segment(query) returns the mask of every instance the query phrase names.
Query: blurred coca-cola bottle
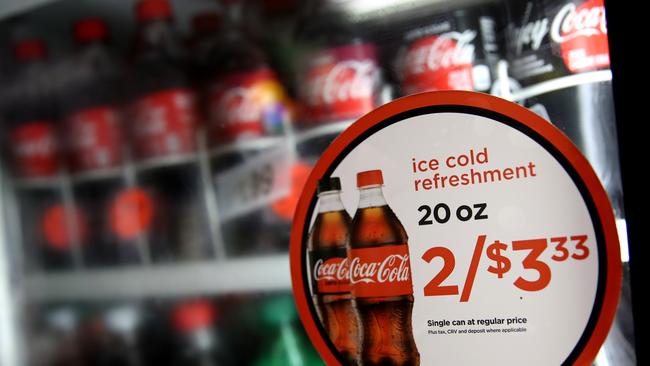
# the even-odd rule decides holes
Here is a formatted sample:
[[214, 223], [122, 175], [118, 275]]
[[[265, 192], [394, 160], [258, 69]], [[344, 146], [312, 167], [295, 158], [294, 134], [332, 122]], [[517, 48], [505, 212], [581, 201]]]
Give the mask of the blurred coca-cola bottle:
[[210, 302], [206, 300], [191, 300], [179, 304], [173, 311], [172, 316], [173, 324], [177, 333], [176, 355], [174, 365], [183, 366], [218, 366], [231, 364], [228, 360], [226, 351], [218, 334], [214, 325], [218, 315], [215, 306]]
[[486, 4], [439, 14], [432, 14], [426, 11], [415, 15], [406, 27], [396, 61], [397, 78], [403, 95], [439, 90], [469, 90], [489, 92], [496, 77], [496, 64], [500, 58], [497, 33], [496, 7], [491, 4]]
[[118, 260], [115, 237], [108, 228], [108, 207], [111, 199], [124, 185], [120, 167], [124, 160], [124, 144], [120, 106], [122, 102], [120, 84], [122, 68], [111, 52], [109, 28], [102, 19], [93, 17], [77, 21], [73, 27], [73, 35], [77, 48], [73, 58], [70, 62], [64, 93], [59, 96], [60, 105], [63, 115], [63, 135], [68, 166], [72, 174], [80, 178], [84, 177], [89, 178], [75, 180], [73, 191], [76, 202], [83, 208], [91, 231], [82, 246], [84, 264], [89, 266], [112, 265]]
[[97, 360], [93, 363], [99, 366], [140, 366], [144, 365], [142, 351], [142, 317], [141, 310], [136, 304], [126, 304], [112, 307], [107, 310], [103, 316], [104, 330]]
[[197, 109], [188, 69], [190, 62], [174, 25], [171, 4], [165, 0], [142, 0], [136, 6], [138, 25], [134, 46], [132, 78], [130, 82], [134, 94], [131, 111], [131, 125], [127, 127], [131, 132], [131, 145], [134, 156], [142, 168], [138, 177], [139, 182], [152, 196], [156, 204], [151, 229], [148, 236], [151, 256], [154, 261], [172, 261], [190, 258], [197, 259], [210, 255], [206, 234], [202, 201], [199, 197], [200, 185], [198, 168], [194, 154], [196, 150], [198, 122]]
[[[296, 33], [297, 40], [303, 53], [298, 64], [299, 74], [297, 87], [300, 105], [299, 123], [302, 128], [316, 127], [320, 125], [346, 121], [351, 122], [383, 103], [383, 95], [384, 85], [375, 44], [368, 40], [361, 27], [352, 23], [338, 8], [336, 2], [331, 0], [316, 0], [307, 2]], [[314, 162], [343, 128], [308, 139], [299, 144], [299, 153], [307, 160]]]
[[[290, 174], [286, 170], [281, 172], [277, 169], [279, 160], [288, 160], [288, 154], [277, 153], [281, 144], [269, 142], [269, 137], [281, 135], [291, 124], [293, 117], [292, 105], [276, 74], [271, 68], [263, 51], [256, 43], [242, 15], [247, 4], [243, 1], [223, 1], [226, 10], [225, 27], [220, 41], [208, 54], [208, 61], [212, 71], [209, 84], [205, 90], [208, 144], [214, 151], [211, 165], [217, 177], [226, 172], [233, 173], [218, 181], [225, 187], [242, 187], [235, 195], [237, 204], [219, 201], [219, 210], [225, 220], [222, 230], [228, 251], [233, 254], [275, 251], [287, 248], [290, 220], [274, 211], [269, 204], [282, 195], [277, 192], [276, 182], [279, 174]], [[234, 173], [238, 168], [243, 174]], [[240, 211], [235, 215], [228, 214], [235, 211]]]
[[4, 132], [2, 136], [10, 159], [10, 163], [16, 175], [28, 178], [44, 178], [56, 176], [62, 169], [60, 149], [52, 91], [52, 85], [53, 81], [48, 67], [46, 46], [42, 40], [37, 38], [21, 40], [14, 46], [13, 53], [17, 66], [15, 76], [8, 83], [6, 94], [3, 128]]
[[79, 313], [71, 307], [64, 306], [45, 310], [43, 323], [43, 328], [34, 334], [33, 338], [30, 343], [30, 364], [37, 366], [80, 366], [84, 365], [83, 359], [82, 342], [82, 335], [79, 328]]

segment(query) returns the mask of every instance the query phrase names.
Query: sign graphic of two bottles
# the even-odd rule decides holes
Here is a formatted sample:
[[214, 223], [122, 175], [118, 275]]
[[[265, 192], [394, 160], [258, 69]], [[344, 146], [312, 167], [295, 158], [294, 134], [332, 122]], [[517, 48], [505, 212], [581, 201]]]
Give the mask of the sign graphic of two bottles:
[[363, 366], [374, 365], [419, 365], [420, 358], [413, 336], [411, 320], [414, 299], [408, 245], [408, 236], [403, 226], [387, 203], [382, 191], [383, 179], [381, 170], [360, 171], [357, 175], [357, 187], [359, 191], [359, 205], [352, 219], [341, 202], [341, 183], [338, 177], [324, 178], [318, 185], [318, 213], [309, 232], [308, 245], [313, 302], [321, 322], [332, 343], [347, 364]]

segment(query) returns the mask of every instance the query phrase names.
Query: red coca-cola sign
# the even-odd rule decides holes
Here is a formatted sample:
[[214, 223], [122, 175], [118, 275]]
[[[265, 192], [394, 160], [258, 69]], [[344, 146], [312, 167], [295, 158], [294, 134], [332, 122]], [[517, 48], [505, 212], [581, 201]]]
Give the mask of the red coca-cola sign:
[[60, 165], [58, 151], [58, 144], [56, 132], [54, 125], [51, 121], [33, 121], [31, 122], [23, 123], [12, 129], [9, 135], [9, 143], [15, 166], [18, 174], [25, 177], [46, 177], [56, 175], [60, 169]]
[[303, 83], [301, 90], [302, 112], [301, 120], [305, 123], [315, 123], [346, 120], [358, 117], [372, 110], [376, 106], [380, 76], [375, 47], [370, 44], [354, 44], [329, 49], [315, 53], [308, 59], [307, 66], [302, 79]]
[[562, 57], [567, 68], [573, 73], [604, 68], [608, 68], [610, 64], [606, 21], [604, 4], [602, 0], [589, 0], [577, 6], [573, 3], [568, 3], [561, 8], [556, 15], [551, 25], [550, 32], [551, 39], [560, 46]]
[[387, 297], [413, 294], [410, 264], [410, 258], [407, 244], [350, 249], [349, 264], [350, 280], [353, 297]]
[[71, 167], [73, 171], [83, 171], [117, 166], [122, 161], [122, 140], [118, 112], [114, 107], [98, 107], [78, 111], [69, 116], [67, 120], [67, 129], [70, 133], [68, 142]]
[[466, 30], [462, 32], [453, 31], [437, 35], [433, 35], [415, 40], [408, 48], [403, 56], [400, 67], [401, 75], [401, 85], [404, 93], [409, 94], [427, 91], [442, 90], [473, 90], [472, 70], [475, 54], [475, 47], [473, 43], [477, 35], [476, 31]]
[[284, 122], [290, 118], [289, 103], [286, 95], [274, 72], [266, 68], [256, 70], [230, 74], [217, 81], [210, 89], [208, 126], [211, 142], [225, 143], [243, 138], [256, 137], [282, 130]]
[[137, 158], [142, 159], [195, 152], [196, 146], [195, 132], [197, 125], [197, 119], [194, 95], [189, 89], [177, 88], [157, 92], [146, 95], [137, 100], [133, 109], [134, 119], [132, 131], [132, 136], [135, 154]]

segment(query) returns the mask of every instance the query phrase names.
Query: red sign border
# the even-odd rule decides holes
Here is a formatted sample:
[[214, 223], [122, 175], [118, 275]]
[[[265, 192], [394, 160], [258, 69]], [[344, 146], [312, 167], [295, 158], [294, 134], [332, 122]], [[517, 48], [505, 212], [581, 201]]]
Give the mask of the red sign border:
[[309, 309], [309, 297], [304, 291], [302, 240], [305, 227], [309, 222], [307, 216], [311, 202], [316, 193], [318, 180], [323, 177], [330, 166], [345, 149], [350, 144], [369, 129], [391, 117], [418, 108], [433, 106], [462, 106], [478, 108], [496, 112], [512, 119], [531, 129], [545, 139], [563, 155], [576, 171], [586, 186], [596, 207], [602, 226], [606, 248], [607, 276], [602, 306], [598, 315], [596, 326], [574, 365], [591, 366], [607, 336], [615, 316], [622, 282], [622, 266], [620, 258], [620, 249], [613, 211], [606, 193], [590, 164], [573, 143], [557, 128], [533, 112], [521, 106], [497, 97], [482, 93], [463, 91], [438, 91], [416, 94], [401, 98], [386, 104], [363, 116], [337, 137], [323, 154], [313, 169], [305, 185], [296, 209], [291, 233], [290, 250], [290, 265], [294, 300], [303, 325], [312, 342], [327, 365], [341, 365], [323, 337]]

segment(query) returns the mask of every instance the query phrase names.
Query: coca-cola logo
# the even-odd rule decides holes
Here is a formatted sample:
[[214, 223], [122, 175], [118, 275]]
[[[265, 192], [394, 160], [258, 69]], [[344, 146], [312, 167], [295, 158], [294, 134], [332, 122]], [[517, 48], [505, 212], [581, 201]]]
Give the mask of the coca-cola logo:
[[349, 281], [349, 262], [347, 258], [334, 258], [326, 261], [322, 259], [317, 260], [314, 265], [313, 273], [315, 281], [321, 281], [325, 280], [330, 281]]
[[350, 284], [365, 283], [409, 282], [410, 278], [410, 274], [409, 255], [392, 254], [385, 257], [383, 260], [375, 262], [365, 262], [359, 257], [353, 258], [350, 263]]
[[335, 64], [325, 73], [314, 73], [308, 80], [305, 88], [306, 92], [306, 102], [310, 105], [333, 104], [355, 99], [363, 99], [372, 97], [379, 75], [379, 70], [374, 60], [370, 59], [364, 59], [362, 60], [349, 60], [341, 61]]
[[167, 129], [166, 124], [166, 111], [164, 107], [158, 107], [154, 105], [146, 105], [139, 108], [137, 122], [134, 127], [134, 131], [138, 136], [156, 135], [164, 133]]
[[261, 106], [251, 88], [245, 87], [233, 87], [219, 93], [222, 94], [217, 98], [218, 102], [214, 104], [211, 112], [213, 119], [221, 121], [225, 126], [257, 121], [261, 119]]
[[405, 74], [419, 74], [430, 71], [433, 72], [443, 69], [465, 65], [472, 65], [475, 57], [475, 47], [473, 42], [478, 32], [471, 30], [466, 30], [462, 32], [449, 32], [436, 36], [430, 37], [415, 43], [409, 50], [406, 55], [403, 67]]
[[601, 3], [595, 2], [589, 2], [577, 7], [574, 3], [569, 3], [562, 7], [555, 17], [551, 26], [551, 37], [554, 42], [563, 43], [578, 37], [588, 37], [608, 34], [607, 33], [605, 10]]
[[20, 157], [24, 157], [39, 156], [48, 155], [53, 153], [55, 149], [56, 143], [54, 136], [48, 134], [39, 136], [32, 138], [19, 141], [15, 144], [15, 154]]

